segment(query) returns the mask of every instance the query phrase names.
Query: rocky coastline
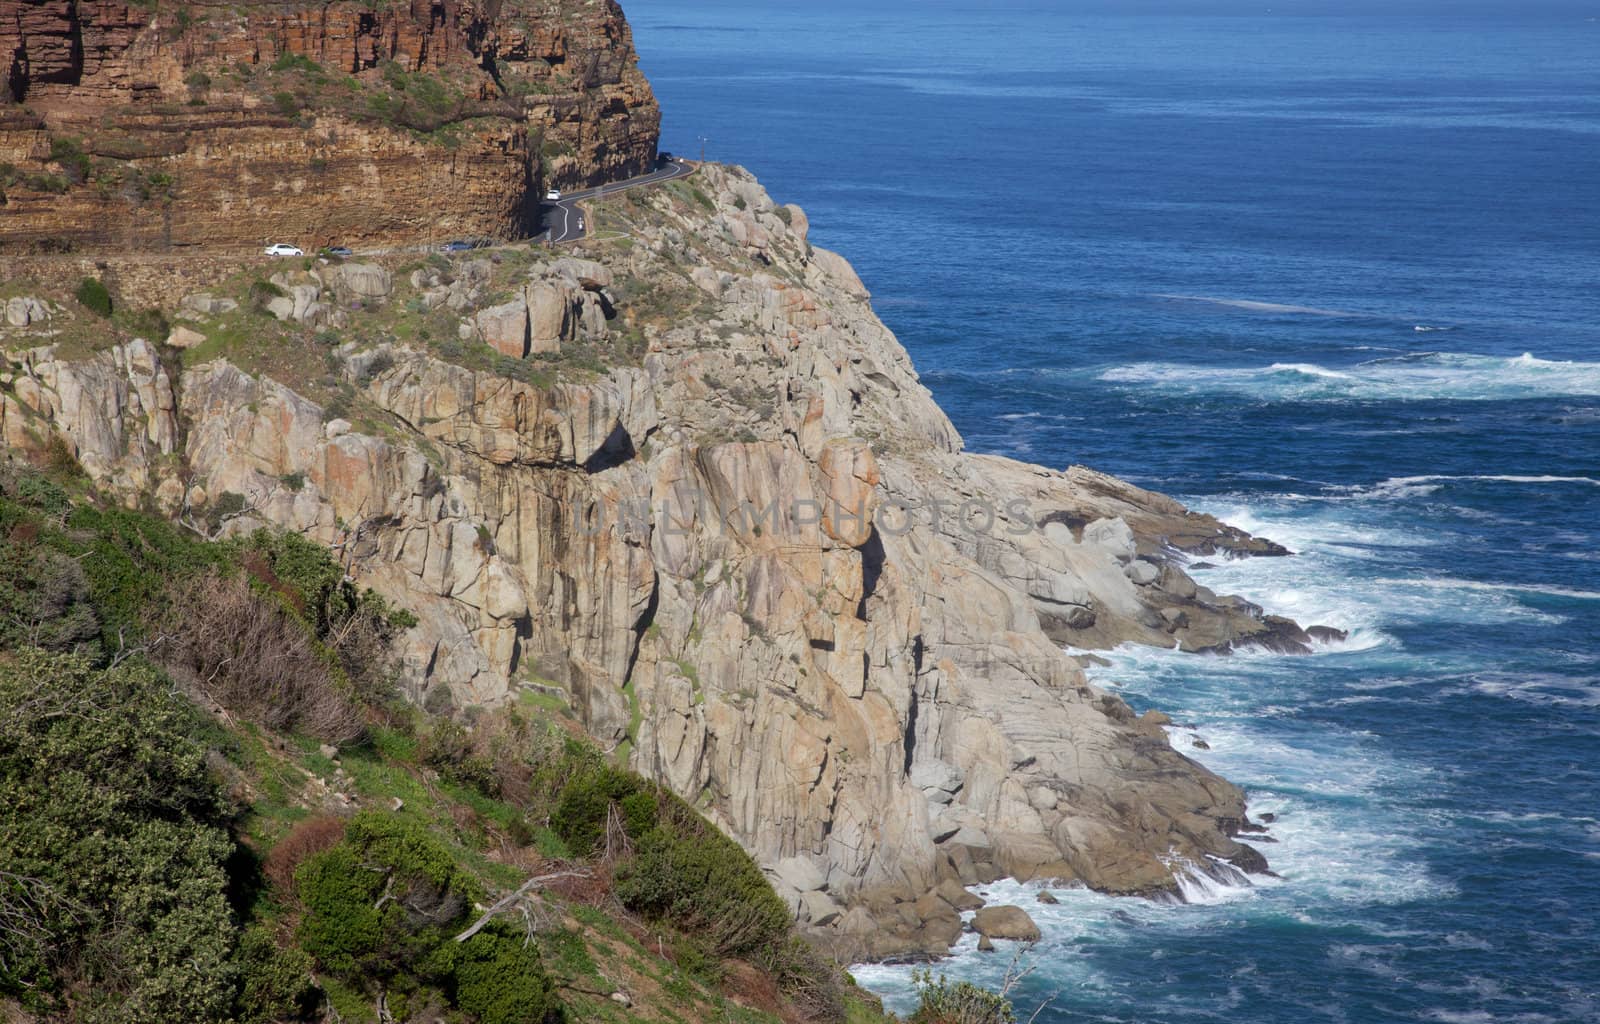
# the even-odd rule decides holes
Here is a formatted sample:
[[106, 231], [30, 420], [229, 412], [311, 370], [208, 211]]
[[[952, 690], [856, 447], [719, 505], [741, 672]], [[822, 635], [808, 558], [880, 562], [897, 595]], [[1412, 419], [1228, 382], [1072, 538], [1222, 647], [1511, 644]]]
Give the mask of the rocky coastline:
[[[660, 115], [616, 3], [196, 4], [179, 8], [49, 0], [0, 6], [0, 56], [10, 56], [0, 111], [1, 436], [14, 456], [68, 462], [108, 500], [161, 513], [211, 537], [280, 528], [326, 544], [353, 578], [417, 618], [404, 639], [404, 692], [430, 713], [463, 717], [532, 693], [622, 762], [687, 799], [752, 853], [813, 939], [842, 959], [938, 956], [962, 933], [974, 886], [1006, 877], [1173, 899], [1187, 873], [1232, 878], [1267, 870], [1241, 790], [1171, 748], [1159, 710], [1138, 714], [1083, 675], [1090, 652], [1132, 642], [1214, 655], [1253, 645], [1291, 653], [1333, 636], [1200, 586], [1184, 571], [1191, 558], [1283, 557], [1285, 549], [1084, 466], [1059, 471], [966, 451], [844, 257], [812, 245], [804, 211], [778, 203], [742, 168], [704, 165], [689, 179], [588, 204], [592, 238], [558, 251], [522, 243], [445, 256], [416, 244], [439, 235], [526, 238], [545, 188], [605, 183], [648, 169], [656, 157]], [[377, 256], [276, 261], [244, 255], [269, 235], [314, 246], [358, 241]], [[1009, 911], [985, 917], [985, 941], [1028, 932]]]
[[134, 292], [114, 297], [127, 310], [160, 306], [160, 336], [130, 320], [102, 321], [44, 280], [7, 279], [0, 431], [12, 451], [36, 453], [61, 442], [102, 492], [222, 535], [269, 525], [315, 538], [338, 553], [350, 575], [419, 619], [406, 637], [405, 690], [421, 706], [445, 715], [538, 691], [617, 757], [690, 801], [751, 851], [814, 938], [843, 959], [939, 955], [960, 935], [972, 885], [1014, 876], [1137, 896], [1174, 896], [1185, 872], [1224, 877], [1265, 870], [1241, 790], [1171, 748], [1158, 711], [1137, 715], [1118, 697], [1090, 685], [1074, 655], [1128, 642], [1218, 653], [1253, 644], [1306, 651], [1315, 638], [1296, 624], [1196, 584], [1183, 569], [1190, 557], [1283, 556], [1284, 549], [1083, 466], [1057, 471], [966, 451], [844, 258], [810, 244], [804, 211], [776, 204], [746, 171], [707, 165], [688, 181], [595, 204], [596, 237], [562, 253], [522, 245], [455, 257], [400, 255], [367, 261], [243, 262], [230, 278], [170, 305]]

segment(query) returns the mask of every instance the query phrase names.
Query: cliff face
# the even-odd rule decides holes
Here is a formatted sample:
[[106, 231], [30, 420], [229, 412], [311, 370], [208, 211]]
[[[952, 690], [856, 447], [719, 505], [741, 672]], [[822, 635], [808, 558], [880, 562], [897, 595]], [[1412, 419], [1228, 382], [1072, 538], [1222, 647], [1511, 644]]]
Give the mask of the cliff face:
[[99, 0], [0, 0], [0, 247], [11, 251], [257, 245], [283, 239], [310, 248], [328, 244], [401, 245], [459, 236], [521, 237], [534, 230], [542, 189], [603, 183], [644, 172], [654, 164], [660, 113], [637, 64], [629, 28], [614, 0], [411, 1], [407, 3], [197, 3], [138, 6]]
[[1183, 571], [1184, 551], [1241, 555], [1282, 551], [1129, 484], [1078, 467], [1062, 472], [966, 452], [844, 259], [808, 244], [804, 213], [776, 205], [744, 172], [707, 167], [687, 183], [610, 201], [591, 215], [614, 232], [568, 256], [506, 248], [482, 258], [403, 265], [320, 264], [248, 290], [249, 270], [227, 292], [189, 297], [166, 345], [96, 321], [63, 297], [7, 291], [13, 371], [0, 380], [0, 434], [13, 449], [40, 452], [58, 435], [105, 492], [226, 533], [269, 523], [333, 545], [356, 577], [417, 614], [406, 671], [410, 695], [434, 711], [499, 702], [528, 687], [559, 703], [608, 748], [703, 808], [756, 855], [807, 922], [850, 955], [943, 949], [959, 933], [957, 886], [1005, 875], [1070, 879], [1113, 893], [1173, 893], [1182, 874], [1263, 868], [1261, 856], [1232, 837], [1248, 825], [1241, 792], [1169, 747], [1158, 714], [1137, 718], [1119, 698], [1092, 687], [1062, 644], [1096, 649], [1127, 641], [1200, 650], [1259, 643], [1292, 650], [1309, 639], [1293, 624], [1197, 586]]

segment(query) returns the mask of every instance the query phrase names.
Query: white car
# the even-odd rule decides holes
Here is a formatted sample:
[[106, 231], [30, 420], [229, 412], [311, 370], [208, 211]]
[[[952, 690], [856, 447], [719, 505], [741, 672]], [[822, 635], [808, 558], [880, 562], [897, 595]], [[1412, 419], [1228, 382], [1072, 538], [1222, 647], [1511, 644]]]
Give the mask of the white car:
[[264, 255], [276, 257], [298, 257], [304, 255], [303, 250], [295, 246], [283, 243], [278, 243], [268, 246], [264, 251]]
[[559, 201], [562, 195], [561, 190], [554, 188], [547, 190], [546, 197], [546, 201]]

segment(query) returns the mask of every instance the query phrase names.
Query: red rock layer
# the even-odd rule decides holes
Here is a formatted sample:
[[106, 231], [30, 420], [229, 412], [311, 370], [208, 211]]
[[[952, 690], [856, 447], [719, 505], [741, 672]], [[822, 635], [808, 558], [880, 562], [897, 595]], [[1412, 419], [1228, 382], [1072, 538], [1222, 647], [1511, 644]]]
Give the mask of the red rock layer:
[[655, 159], [660, 111], [637, 64], [629, 26], [613, 0], [411, 0], [399, 3], [221, 3], [204, 0], [152, 9], [106, 0], [0, 0], [0, 249], [89, 250], [125, 247], [240, 247], [281, 240], [303, 245], [406, 245], [465, 235], [519, 237], [535, 229], [537, 198], [547, 186], [578, 187], [643, 173]]

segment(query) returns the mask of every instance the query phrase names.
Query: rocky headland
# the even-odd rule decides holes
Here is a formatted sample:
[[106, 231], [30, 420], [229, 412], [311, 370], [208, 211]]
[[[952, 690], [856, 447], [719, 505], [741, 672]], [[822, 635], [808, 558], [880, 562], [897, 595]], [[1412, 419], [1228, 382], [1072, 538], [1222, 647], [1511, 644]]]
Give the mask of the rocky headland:
[[416, 615], [403, 668], [408, 696], [438, 715], [499, 704], [526, 690], [550, 698], [616, 757], [691, 801], [754, 854], [814, 936], [848, 958], [939, 953], [959, 935], [971, 885], [1005, 876], [1057, 880], [1128, 895], [1176, 894], [1182, 875], [1264, 871], [1264, 858], [1235, 837], [1251, 828], [1241, 791], [1170, 747], [1159, 711], [1137, 715], [1118, 697], [1090, 685], [1072, 654], [1130, 642], [1214, 653], [1252, 644], [1303, 651], [1313, 639], [1296, 624], [1200, 586], [1183, 570], [1189, 557], [1281, 556], [1283, 549], [1082, 466], [1059, 471], [966, 451], [844, 258], [810, 244], [805, 213], [776, 204], [744, 170], [707, 165], [688, 179], [593, 206], [596, 237], [563, 252], [521, 245], [455, 257], [398, 255], [363, 261], [227, 261], [186, 276], [103, 258], [118, 312], [99, 318], [31, 261], [2, 284], [9, 369], [0, 380], [0, 432], [13, 451], [39, 453], [62, 444], [103, 493], [220, 536], [270, 525], [328, 544], [354, 578]]

